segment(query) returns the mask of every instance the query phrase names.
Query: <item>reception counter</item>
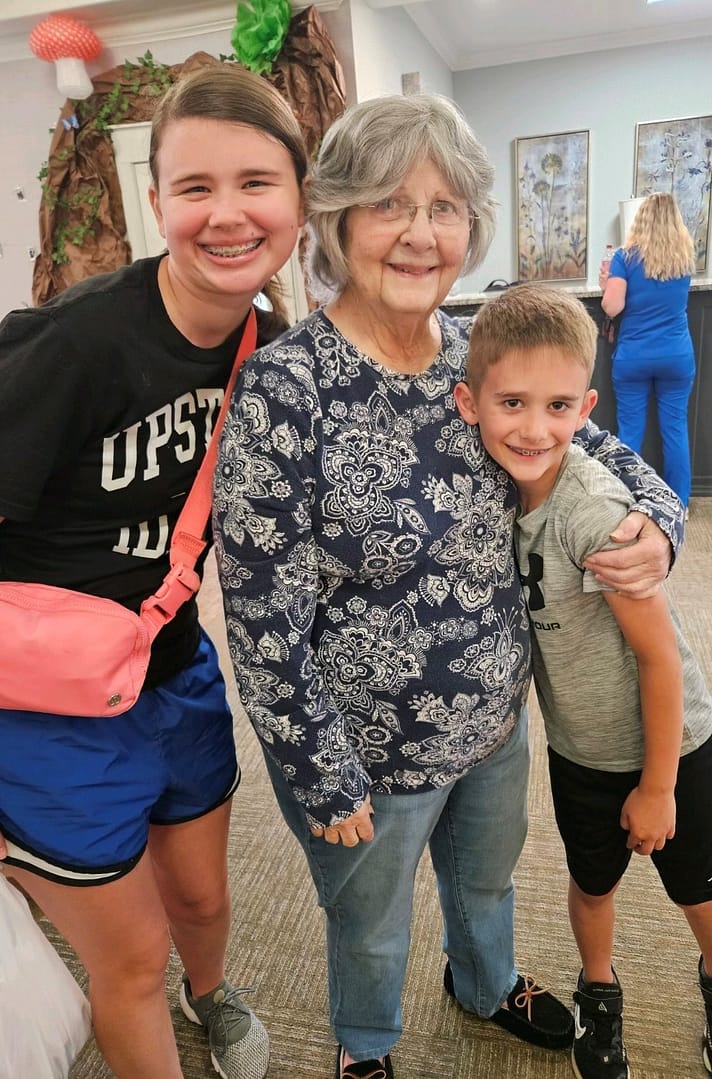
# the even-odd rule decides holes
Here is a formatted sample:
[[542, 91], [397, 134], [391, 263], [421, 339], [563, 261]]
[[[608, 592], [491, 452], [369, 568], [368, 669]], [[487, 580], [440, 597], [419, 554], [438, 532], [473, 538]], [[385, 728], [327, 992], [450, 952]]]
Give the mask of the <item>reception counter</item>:
[[[697, 371], [689, 406], [689, 425], [692, 461], [692, 495], [712, 495], [712, 279], [695, 279], [691, 285], [688, 307], [688, 320], [695, 350]], [[592, 383], [600, 398], [591, 418], [601, 427], [616, 432], [615, 402], [611, 379], [611, 358], [614, 347], [602, 333], [599, 337], [596, 366]], [[662, 457], [656, 410], [651, 399], [642, 455], [656, 470], [661, 471]], [[469, 316], [474, 314], [482, 303], [496, 296], [496, 291], [449, 297], [443, 306], [453, 316]], [[605, 317], [600, 306], [601, 290], [585, 285], [578, 286], [554, 286], [580, 298], [602, 329]]]

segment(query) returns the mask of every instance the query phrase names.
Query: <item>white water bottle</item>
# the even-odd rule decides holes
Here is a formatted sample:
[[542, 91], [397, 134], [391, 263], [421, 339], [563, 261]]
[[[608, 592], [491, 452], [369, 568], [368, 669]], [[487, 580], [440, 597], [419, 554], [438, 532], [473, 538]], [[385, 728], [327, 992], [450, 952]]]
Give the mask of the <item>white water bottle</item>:
[[599, 267], [598, 276], [598, 285], [602, 292], [605, 292], [606, 287], [608, 280], [611, 260], [614, 252], [614, 248], [612, 244], [607, 244], [605, 248], [605, 252]]

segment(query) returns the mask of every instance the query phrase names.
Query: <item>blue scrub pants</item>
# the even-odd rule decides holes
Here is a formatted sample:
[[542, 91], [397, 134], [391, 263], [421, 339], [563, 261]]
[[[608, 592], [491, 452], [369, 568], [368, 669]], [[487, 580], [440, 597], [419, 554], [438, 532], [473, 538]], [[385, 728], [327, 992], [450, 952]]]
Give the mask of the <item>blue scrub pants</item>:
[[691, 351], [688, 355], [676, 357], [650, 357], [622, 358], [615, 354], [613, 362], [612, 377], [616, 399], [618, 438], [637, 453], [641, 451], [645, 431], [649, 394], [653, 393], [656, 399], [663, 454], [663, 479], [686, 507], [689, 502], [691, 487], [691, 462], [687, 415], [689, 398], [692, 390], [695, 374], [694, 356]]

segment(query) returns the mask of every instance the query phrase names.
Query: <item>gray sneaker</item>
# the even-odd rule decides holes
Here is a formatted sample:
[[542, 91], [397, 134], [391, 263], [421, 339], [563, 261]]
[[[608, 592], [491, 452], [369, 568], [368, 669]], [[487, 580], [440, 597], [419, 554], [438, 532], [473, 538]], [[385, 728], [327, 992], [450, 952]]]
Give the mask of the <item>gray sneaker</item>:
[[179, 995], [180, 1005], [187, 1019], [207, 1029], [212, 1063], [215, 1070], [223, 1079], [264, 1079], [269, 1062], [269, 1042], [266, 1030], [253, 1011], [244, 1004], [239, 995], [252, 990], [234, 988], [225, 980], [212, 992], [198, 998], [191, 997], [188, 979], [184, 976]]

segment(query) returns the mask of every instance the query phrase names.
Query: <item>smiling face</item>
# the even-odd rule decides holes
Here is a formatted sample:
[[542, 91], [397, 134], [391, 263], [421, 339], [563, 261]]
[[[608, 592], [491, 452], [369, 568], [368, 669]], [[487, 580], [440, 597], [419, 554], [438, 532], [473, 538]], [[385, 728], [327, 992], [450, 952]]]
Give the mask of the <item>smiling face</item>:
[[159, 228], [169, 250], [168, 267], [172, 287], [178, 301], [189, 306], [206, 303], [235, 308], [238, 323], [261, 288], [286, 263], [294, 247], [302, 220], [301, 193], [290, 154], [278, 140], [248, 125], [207, 118], [185, 118], [169, 122], [165, 128], [157, 157], [158, 186], [150, 189], [149, 195]]
[[468, 249], [470, 224], [467, 212], [456, 226], [433, 226], [425, 210], [439, 200], [460, 206], [464, 202], [450, 187], [440, 171], [429, 159], [414, 167], [392, 195], [402, 201], [419, 207], [412, 220], [382, 221], [369, 207], [355, 206], [348, 210], [345, 220], [346, 238], [344, 246], [351, 280], [343, 293], [361, 307], [366, 307], [378, 317], [391, 321], [400, 317], [428, 317], [441, 304], [459, 275]]
[[588, 372], [575, 358], [561, 348], [541, 346], [531, 349], [512, 349], [487, 369], [477, 392], [473, 393], [464, 382], [455, 386], [455, 397], [460, 413], [466, 422], [479, 424], [483, 444], [492, 457], [511, 475], [516, 484], [525, 510], [529, 512], [546, 499], [554, 486], [562, 462], [575, 432], [583, 426], [597, 399], [596, 391], [588, 388]]

